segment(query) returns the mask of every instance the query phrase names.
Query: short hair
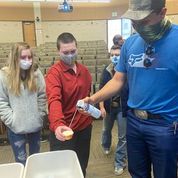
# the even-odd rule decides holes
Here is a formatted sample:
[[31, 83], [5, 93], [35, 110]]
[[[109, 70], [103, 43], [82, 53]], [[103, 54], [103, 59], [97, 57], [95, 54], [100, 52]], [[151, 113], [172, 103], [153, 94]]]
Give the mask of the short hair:
[[113, 39], [113, 44], [115, 45], [119, 45], [119, 41], [124, 39], [122, 37], [122, 36], [118, 34], [114, 36]]
[[120, 50], [121, 49], [120, 46], [116, 45], [113, 45], [111, 48], [111, 50], [115, 50], [119, 49]]
[[71, 33], [66, 32], [61, 34], [60, 34], [57, 39], [57, 47], [58, 51], [60, 48], [60, 44], [61, 42], [66, 44], [69, 43], [75, 42], [75, 43], [77, 47], [77, 42], [75, 38]]
[[153, 13], [159, 14], [162, 10], [163, 9], [160, 8], [153, 10], [152, 14]]

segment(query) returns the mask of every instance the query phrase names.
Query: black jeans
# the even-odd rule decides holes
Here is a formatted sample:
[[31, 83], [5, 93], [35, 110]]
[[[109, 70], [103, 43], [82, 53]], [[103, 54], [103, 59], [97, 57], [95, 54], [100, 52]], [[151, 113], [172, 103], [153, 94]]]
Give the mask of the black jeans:
[[90, 148], [91, 133], [92, 129], [92, 125], [91, 125], [86, 128], [80, 131], [78, 131], [74, 132], [73, 138], [71, 140], [63, 141], [59, 141], [56, 137], [53, 131], [52, 133], [51, 131], [50, 136], [50, 151], [65, 150], [71, 150], [75, 151], [78, 157], [82, 171], [85, 178], [86, 172], [86, 170], [88, 163]]

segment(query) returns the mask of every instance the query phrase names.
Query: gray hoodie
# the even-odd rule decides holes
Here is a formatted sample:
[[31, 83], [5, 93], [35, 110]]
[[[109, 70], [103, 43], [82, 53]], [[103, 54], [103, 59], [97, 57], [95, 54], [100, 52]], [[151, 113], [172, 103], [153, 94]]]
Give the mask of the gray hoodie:
[[24, 84], [21, 84], [21, 95], [19, 96], [15, 96], [14, 94], [10, 93], [8, 88], [7, 85], [7, 80], [5, 72], [2, 70], [0, 70], [0, 114], [2, 122], [11, 130], [15, 133], [18, 134], [32, 133], [38, 131], [42, 128], [43, 124], [43, 118], [46, 113], [46, 102], [45, 85], [44, 78], [40, 70], [38, 68], [35, 73], [37, 76], [37, 92], [30, 92], [28, 89], [24, 88]]

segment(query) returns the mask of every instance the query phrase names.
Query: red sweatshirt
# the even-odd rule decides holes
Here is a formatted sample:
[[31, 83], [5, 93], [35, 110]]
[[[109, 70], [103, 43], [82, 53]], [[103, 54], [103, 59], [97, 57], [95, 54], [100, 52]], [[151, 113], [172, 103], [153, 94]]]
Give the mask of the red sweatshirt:
[[[78, 100], [83, 98], [87, 96], [89, 96], [91, 87], [91, 80], [92, 82], [91, 76], [87, 68], [84, 66], [78, 63], [76, 63], [77, 70], [76, 74], [69, 66], [67, 66], [62, 60], [51, 67], [48, 72], [45, 79], [46, 81], [46, 89], [48, 101], [48, 107], [50, 126], [50, 128], [53, 132], [59, 126], [64, 125], [69, 126], [71, 120], [73, 116], [76, 109], [76, 104]], [[82, 114], [77, 111], [76, 115], [73, 121], [71, 126], [72, 130], [81, 130], [85, 128], [92, 123], [92, 117], [88, 116]]]

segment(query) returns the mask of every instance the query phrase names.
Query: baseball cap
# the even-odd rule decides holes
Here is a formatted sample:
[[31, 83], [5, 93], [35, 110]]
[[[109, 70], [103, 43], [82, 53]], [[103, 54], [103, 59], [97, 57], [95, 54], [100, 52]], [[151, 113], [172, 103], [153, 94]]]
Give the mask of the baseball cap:
[[155, 10], [158, 10], [163, 8], [164, 6], [165, 8], [165, 1], [167, 0], [129, 0], [129, 8], [126, 12], [122, 17], [123, 18], [135, 20], [141, 20], [145, 18], [149, 15]]

